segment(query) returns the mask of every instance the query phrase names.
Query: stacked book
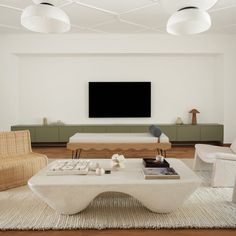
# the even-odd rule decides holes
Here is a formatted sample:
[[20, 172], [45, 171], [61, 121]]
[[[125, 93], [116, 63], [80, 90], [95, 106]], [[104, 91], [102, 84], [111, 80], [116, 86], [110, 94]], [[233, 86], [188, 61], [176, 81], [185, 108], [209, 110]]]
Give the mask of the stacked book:
[[170, 167], [169, 163], [164, 159], [160, 160], [159, 160], [155, 158], [146, 159], [147, 158], [143, 159], [143, 163], [144, 167], [142, 169], [143, 174], [145, 179], [180, 179], [180, 177], [178, 173], [173, 169], [175, 168]]

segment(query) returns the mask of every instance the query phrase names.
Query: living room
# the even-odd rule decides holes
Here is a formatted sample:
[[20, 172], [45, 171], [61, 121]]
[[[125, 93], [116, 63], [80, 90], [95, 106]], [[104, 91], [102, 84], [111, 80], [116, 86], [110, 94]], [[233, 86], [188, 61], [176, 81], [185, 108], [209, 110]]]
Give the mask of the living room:
[[[120, 235], [129, 233], [137, 235], [145, 234], [152, 235], [156, 233], [164, 234], [223, 234], [230, 235], [235, 233], [236, 221], [236, 207], [234, 197], [236, 165], [236, 149], [235, 145], [236, 129], [235, 89], [236, 85], [236, 37], [235, 20], [236, 0], [201, 1], [191, 0], [172, 1], [166, 0], [117, 1], [99, 0], [67, 0], [53, 1], [54, 6], [29, 0], [0, 0], [0, 105], [1, 109], [0, 122], [1, 139], [16, 132], [27, 130], [27, 149], [42, 156], [42, 163], [21, 186], [14, 185], [15, 172], [5, 158], [15, 141], [10, 137], [10, 148], [6, 141], [0, 141], [0, 180], [2, 185], [6, 176], [13, 183], [0, 190], [1, 215], [0, 220], [0, 234], [65, 234], [69, 235], [80, 234]], [[156, 203], [152, 206], [136, 192], [125, 195], [98, 195], [89, 206], [75, 214], [62, 214], [54, 209], [58, 199], [48, 200], [35, 185], [37, 175], [48, 168], [52, 162], [89, 160], [94, 163], [101, 163], [94, 172], [93, 181], [112, 178], [112, 173], [121, 175], [120, 179], [125, 182], [122, 171], [128, 171], [132, 161], [141, 161], [145, 157], [151, 157], [160, 162], [164, 159], [177, 170], [182, 163], [190, 172], [193, 190], [184, 192], [186, 201], [175, 210], [165, 214], [163, 209]], [[24, 25], [23, 14], [29, 5], [39, 5], [59, 9], [66, 13], [70, 21], [70, 31], [49, 33], [44, 28], [35, 32]], [[190, 10], [203, 9], [210, 17], [211, 23], [206, 30], [192, 32], [171, 33], [167, 24], [170, 15], [187, 6]], [[178, 189], [178, 181], [185, 180], [185, 174], [180, 179], [154, 180], [141, 180], [150, 183], [157, 182], [157, 193], [159, 197], [166, 192], [159, 189], [158, 181], [171, 184]], [[124, 168], [118, 171], [111, 171], [106, 164], [113, 158], [121, 158], [115, 153], [121, 154]], [[106, 102], [99, 103], [99, 99], [106, 93], [105, 86], [110, 86], [109, 90], [114, 89], [114, 96], [106, 97]], [[96, 91], [101, 94], [95, 98], [92, 106], [92, 85], [98, 86], [102, 82], [104, 88]], [[93, 115], [93, 108], [101, 105], [106, 112]], [[139, 103], [140, 94], [145, 94], [144, 85], [148, 85], [144, 104]], [[68, 175], [72, 184], [78, 178], [91, 177], [79, 175]], [[140, 115], [140, 111], [146, 107], [150, 107], [149, 112]], [[122, 219], [129, 210], [133, 212], [129, 218]], [[134, 87], [125, 94], [127, 83]], [[135, 92], [138, 84], [142, 85], [141, 93]], [[21, 174], [26, 170], [20, 165], [17, 170]], [[121, 114], [127, 104], [129, 114]], [[75, 134], [78, 134], [78, 141], [72, 141]], [[18, 204], [23, 199], [30, 204]], [[66, 176], [47, 176], [52, 179]], [[132, 186], [140, 184], [135, 180]], [[139, 211], [135, 211], [134, 206], [138, 206]], [[190, 211], [200, 212], [191, 215]], [[126, 203], [118, 205], [123, 199]], [[18, 153], [19, 145], [13, 156]], [[108, 192], [115, 192], [112, 187]], [[202, 183], [197, 186], [200, 178]], [[126, 102], [121, 104], [124, 97]], [[118, 90], [118, 86], [125, 86]], [[197, 113], [192, 114], [194, 108]], [[82, 201], [79, 197], [76, 202]], [[123, 193], [129, 193], [123, 189]], [[48, 0], [43, 2], [52, 3]]]

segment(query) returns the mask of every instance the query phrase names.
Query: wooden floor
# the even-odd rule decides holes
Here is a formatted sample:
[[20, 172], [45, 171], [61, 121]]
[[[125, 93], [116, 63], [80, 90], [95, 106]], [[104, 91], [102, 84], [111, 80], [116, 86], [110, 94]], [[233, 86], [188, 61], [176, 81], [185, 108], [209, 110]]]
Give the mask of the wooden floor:
[[[73, 230], [51, 231], [0, 231], [0, 236], [4, 235], [5, 236], [91, 236], [95, 235], [98, 236], [157, 236], [155, 235], [162, 236], [236, 236], [236, 230], [230, 229], [225, 229], [207, 230], [203, 229], [199, 230], [191, 229], [179, 229], [177, 230]], [[63, 147], [35, 147], [32, 151], [45, 154], [50, 158], [71, 158], [71, 153]], [[184, 146], [185, 147], [180, 147], [173, 147], [167, 154], [168, 157], [183, 158], [194, 158], [194, 147]], [[93, 150], [92, 152], [82, 153], [82, 156], [92, 158], [93, 156], [97, 157], [108, 156], [112, 153], [106, 151], [102, 153], [95, 153]], [[131, 151], [124, 156], [133, 157], [141, 154]], [[151, 155], [151, 153], [146, 153], [147, 155]]]
[[[115, 152], [115, 153], [119, 152], [125, 155], [126, 158], [133, 157], [138, 157], [151, 156], [153, 157], [156, 153], [152, 151], [147, 151], [143, 152], [131, 150], [131, 151], [122, 152], [119, 150], [113, 152], [106, 150], [102, 151], [98, 151], [100, 152], [94, 151], [82, 151], [81, 153], [81, 157], [88, 158], [103, 158], [105, 157], [110, 158], [113, 153]], [[64, 147], [34, 147], [33, 150], [35, 152], [42, 153], [46, 155], [50, 158], [71, 158], [71, 152]], [[193, 158], [194, 156], [194, 147], [192, 146], [173, 146], [172, 149], [167, 152], [167, 157], [184, 158]]]

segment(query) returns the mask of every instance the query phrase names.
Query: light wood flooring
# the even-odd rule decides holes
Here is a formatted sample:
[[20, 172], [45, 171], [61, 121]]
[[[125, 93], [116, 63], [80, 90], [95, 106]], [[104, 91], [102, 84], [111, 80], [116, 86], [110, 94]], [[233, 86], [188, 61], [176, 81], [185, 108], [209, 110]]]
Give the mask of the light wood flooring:
[[[236, 236], [236, 230], [230, 229], [221, 229], [209, 230], [203, 229], [199, 230], [193, 229], [179, 229], [177, 230], [73, 230], [51, 231], [0, 231], [0, 236], [94, 236], [92, 235], [101, 236]], [[32, 151], [45, 154], [50, 158], [71, 158], [71, 153], [63, 147], [34, 147]], [[182, 146], [180, 147], [173, 147], [170, 151], [166, 152], [168, 157], [183, 158], [194, 158], [194, 147], [188, 146]], [[111, 152], [110, 154], [108, 151], [97, 153], [93, 151], [88, 153], [82, 153], [82, 156], [90, 158], [95, 157], [110, 156]], [[133, 157], [141, 154], [133, 151], [126, 153], [126, 156]], [[145, 153], [148, 155], [152, 155], [152, 153]]]
[[[150, 151], [141, 151], [143, 152], [131, 150], [131, 151], [122, 152], [119, 150], [113, 151], [113, 153], [111, 151], [106, 150], [97, 152], [92, 150], [90, 151], [82, 151], [81, 153], [81, 157], [88, 158], [102, 158], [107, 157], [105, 158], [110, 158], [112, 154], [115, 153], [119, 152], [125, 155], [126, 158], [150, 156], [152, 157], [155, 156], [156, 152]], [[68, 150], [64, 147], [34, 147], [33, 150], [35, 152], [42, 153], [46, 155], [50, 158], [71, 158], [71, 151]], [[171, 150], [167, 151], [167, 157], [184, 158], [193, 158], [194, 156], [194, 147], [192, 146], [173, 146]]]

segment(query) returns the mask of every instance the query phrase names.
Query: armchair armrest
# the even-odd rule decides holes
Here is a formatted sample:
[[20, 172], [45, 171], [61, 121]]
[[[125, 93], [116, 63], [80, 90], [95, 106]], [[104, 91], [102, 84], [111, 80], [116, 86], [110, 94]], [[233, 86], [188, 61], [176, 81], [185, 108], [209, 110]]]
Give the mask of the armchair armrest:
[[226, 153], [217, 153], [216, 155], [216, 159], [227, 160], [232, 161], [236, 161], [236, 154]]

